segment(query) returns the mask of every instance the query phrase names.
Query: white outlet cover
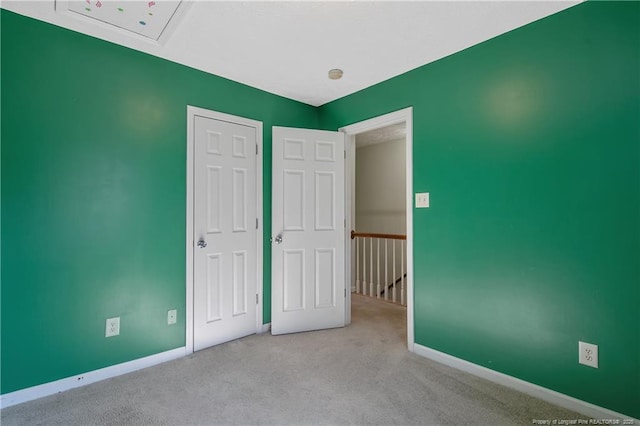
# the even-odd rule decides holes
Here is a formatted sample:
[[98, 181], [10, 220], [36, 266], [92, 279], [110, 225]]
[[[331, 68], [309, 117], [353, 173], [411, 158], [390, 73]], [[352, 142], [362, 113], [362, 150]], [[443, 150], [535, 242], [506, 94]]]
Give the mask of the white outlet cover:
[[415, 196], [415, 200], [416, 208], [428, 208], [429, 206], [429, 193], [427, 192], [425, 193], [416, 193]]
[[176, 324], [177, 320], [177, 310], [175, 309], [171, 309], [173, 310], [169, 310], [167, 314], [167, 325]]
[[579, 341], [579, 363], [585, 365], [595, 368], [598, 368], [598, 347], [597, 345]]
[[105, 337], [111, 337], [119, 335], [120, 329], [120, 317], [114, 317], [112, 318], [108, 318], [106, 321], [106, 326]]

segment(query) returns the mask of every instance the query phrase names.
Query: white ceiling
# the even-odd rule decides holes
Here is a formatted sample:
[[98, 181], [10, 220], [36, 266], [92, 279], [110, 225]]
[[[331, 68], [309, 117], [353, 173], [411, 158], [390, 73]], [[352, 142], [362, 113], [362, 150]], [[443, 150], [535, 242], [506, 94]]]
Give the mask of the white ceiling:
[[[67, 10], [68, 2], [58, 0], [58, 12], [55, 11], [55, 1], [4, 1], [0, 4], [2, 8], [138, 50], [315, 106], [321, 105], [393, 77], [579, 3], [574, 0], [546, 1], [345, 1], [291, 1], [287, 2], [273, 1], [183, 1], [158, 42], [143, 36]], [[336, 81], [327, 79], [327, 71], [333, 68], [344, 69], [344, 78]], [[100, 0], [105, 7], [111, 0]]]

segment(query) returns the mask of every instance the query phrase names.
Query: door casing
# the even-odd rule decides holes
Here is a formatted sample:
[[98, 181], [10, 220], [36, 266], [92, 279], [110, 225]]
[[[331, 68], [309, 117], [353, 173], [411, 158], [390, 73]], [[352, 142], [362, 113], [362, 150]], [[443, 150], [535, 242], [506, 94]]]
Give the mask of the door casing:
[[[413, 193], [412, 151], [413, 141], [413, 126], [412, 122], [413, 108], [409, 107], [403, 109], [349, 125], [338, 129], [346, 134], [345, 189], [345, 213], [347, 224], [346, 230], [351, 230], [355, 206], [352, 201], [353, 189], [351, 183], [351, 177], [355, 171], [355, 136], [360, 133], [404, 122], [406, 126], [406, 143], [405, 147], [406, 163], [406, 224], [407, 246], [407, 343], [409, 351], [414, 352], [414, 310], [413, 287]], [[345, 277], [350, 286], [352, 273], [351, 240], [347, 237], [345, 249]], [[351, 323], [351, 292], [347, 290], [347, 298], [345, 302], [345, 316], [346, 324]]]
[[187, 185], [186, 214], [186, 299], [185, 310], [186, 340], [185, 345], [187, 354], [193, 353], [194, 343], [193, 319], [194, 269], [194, 250], [195, 244], [193, 236], [194, 230], [194, 155], [195, 151], [194, 122], [194, 117], [199, 116], [256, 128], [256, 142], [258, 149], [256, 160], [256, 214], [258, 221], [256, 236], [256, 291], [258, 295], [258, 303], [256, 303], [256, 333], [263, 333], [263, 193], [263, 122], [192, 106], [187, 106]]

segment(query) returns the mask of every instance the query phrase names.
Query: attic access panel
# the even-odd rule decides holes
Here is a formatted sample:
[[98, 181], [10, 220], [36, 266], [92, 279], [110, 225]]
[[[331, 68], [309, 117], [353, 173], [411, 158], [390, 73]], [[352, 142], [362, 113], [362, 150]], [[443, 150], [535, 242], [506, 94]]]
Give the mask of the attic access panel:
[[69, 0], [66, 5], [69, 12], [76, 13], [137, 34], [155, 41], [159, 40], [180, 5], [181, 1], [158, 0], [154, 1], [133, 1], [97, 0]]

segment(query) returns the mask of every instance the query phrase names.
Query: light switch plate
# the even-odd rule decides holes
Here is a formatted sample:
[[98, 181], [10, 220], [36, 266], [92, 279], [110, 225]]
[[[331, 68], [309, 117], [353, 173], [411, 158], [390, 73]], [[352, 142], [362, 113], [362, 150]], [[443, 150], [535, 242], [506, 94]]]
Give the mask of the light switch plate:
[[415, 196], [415, 200], [416, 208], [428, 208], [429, 206], [429, 193], [427, 192], [425, 193], [416, 193]]

